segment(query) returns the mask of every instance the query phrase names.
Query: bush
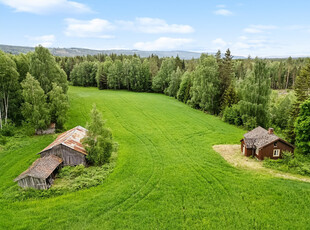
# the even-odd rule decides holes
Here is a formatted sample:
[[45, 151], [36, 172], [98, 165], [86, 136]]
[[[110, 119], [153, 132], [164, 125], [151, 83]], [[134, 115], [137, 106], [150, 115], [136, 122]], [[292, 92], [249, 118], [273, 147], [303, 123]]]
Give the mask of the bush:
[[21, 127], [18, 132], [19, 135], [22, 136], [33, 136], [35, 133], [35, 129], [30, 123], [24, 122], [23, 122]]
[[282, 159], [272, 160], [268, 158], [264, 158], [264, 166], [286, 172], [288, 172], [302, 175], [306, 175], [310, 176], [310, 163], [306, 160], [298, 155], [297, 154], [298, 157], [289, 152], [283, 152], [282, 155]]
[[227, 122], [227, 123], [239, 126], [242, 125], [242, 121], [240, 113], [240, 109], [239, 105], [235, 104], [230, 107], [226, 107], [223, 113], [223, 121]]
[[7, 124], [5, 124], [3, 125], [1, 131], [0, 129], [0, 133], [2, 136], [6, 136], [9, 137], [14, 136], [16, 129], [15, 124], [13, 122], [9, 121], [8, 120]]
[[0, 136], [0, 145], [5, 145], [8, 141], [6, 137], [1, 135]]

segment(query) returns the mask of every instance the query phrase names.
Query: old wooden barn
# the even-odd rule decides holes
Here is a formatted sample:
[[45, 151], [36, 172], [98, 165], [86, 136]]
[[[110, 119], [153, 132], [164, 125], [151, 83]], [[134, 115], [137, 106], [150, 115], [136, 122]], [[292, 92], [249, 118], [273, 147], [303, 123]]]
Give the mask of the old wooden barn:
[[241, 141], [241, 152], [246, 156], [253, 156], [260, 160], [262, 160], [267, 157], [271, 159], [276, 159], [281, 158], [283, 151], [288, 151], [294, 153], [294, 146], [291, 144], [280, 138], [273, 133], [273, 129], [270, 127], [268, 131], [262, 127], [258, 126], [258, 127], [249, 132], [245, 134], [243, 139]]
[[27, 170], [22, 173], [13, 181], [17, 181], [19, 185], [20, 186], [24, 188], [29, 188], [44, 189], [48, 189], [52, 184], [56, 174], [61, 165], [62, 161], [62, 159], [54, 155], [50, 155], [42, 158], [38, 158]]
[[66, 165], [75, 166], [81, 164], [86, 165], [86, 151], [82, 144], [83, 139], [87, 133], [87, 129], [80, 126], [78, 126], [59, 135], [54, 142], [49, 145], [39, 153], [41, 157], [34, 162], [29, 168], [18, 176], [14, 181], [18, 182], [19, 186], [26, 188], [30, 187], [38, 189], [48, 189], [52, 185], [55, 175], [62, 166], [68, 166]]
[[60, 157], [63, 161], [63, 165], [66, 166], [66, 165], [75, 166], [81, 164], [86, 165], [86, 157], [87, 153], [81, 142], [86, 135], [87, 131], [88, 130], [80, 126], [78, 126], [65, 132], [59, 135], [56, 140], [49, 145], [39, 153], [42, 157], [47, 156], [52, 154]]

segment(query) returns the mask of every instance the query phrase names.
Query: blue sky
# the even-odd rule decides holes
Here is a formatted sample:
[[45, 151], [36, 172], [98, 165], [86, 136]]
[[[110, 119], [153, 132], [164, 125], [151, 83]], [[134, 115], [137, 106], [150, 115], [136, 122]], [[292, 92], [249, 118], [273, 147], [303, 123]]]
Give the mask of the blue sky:
[[233, 55], [247, 55], [264, 57], [271, 56], [310, 56], [310, 0], [297, 0], [293, 1], [285, 0], [262, 0], [258, 1], [250, 0], [235, 1], [231, 0], [220, 1], [214, 0], [166, 0], [146, 1], [104, 0], [100, 1], [62, 0], [0, 0], [0, 44], [31, 46], [39, 44], [49, 47], [76, 47], [96, 49], [128, 49], [151, 50], [181, 50], [205, 52], [213, 52], [220, 48], [224, 52], [227, 48], [231, 49]]

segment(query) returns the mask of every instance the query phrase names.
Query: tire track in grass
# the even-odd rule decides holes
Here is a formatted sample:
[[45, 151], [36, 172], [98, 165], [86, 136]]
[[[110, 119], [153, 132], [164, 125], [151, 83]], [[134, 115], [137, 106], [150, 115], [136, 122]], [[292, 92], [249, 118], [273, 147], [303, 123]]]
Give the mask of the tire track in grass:
[[[208, 170], [207, 170], [194, 160], [190, 157], [191, 155], [187, 148], [186, 147], [187, 158], [191, 160], [193, 163], [193, 164], [197, 166], [203, 171], [212, 177], [218, 184], [223, 190], [225, 193], [225, 194], [229, 196], [230, 195], [229, 191], [224, 185], [213, 173]], [[200, 174], [205, 180], [205, 181], [209, 182], [209, 180], [194, 167], [194, 168], [198, 174]], [[181, 130], [183, 130], [189, 127], [188, 125], [186, 126], [184, 126], [184, 122], [177, 122], [179, 125], [184, 127], [186, 127]], [[239, 213], [237, 208], [235, 204], [236, 203], [232, 203], [237, 214], [238, 213]], [[179, 146], [181, 142], [176, 140], [176, 143], [179, 143], [174, 145], [175, 146]], [[169, 134], [170, 133], [166, 128], [166, 132], [164, 132]], [[184, 147], [179, 150], [184, 153], [182, 150], [185, 149]], [[172, 137], [172, 135], [169, 136], [174, 140], [175, 138]], [[213, 189], [214, 191], [216, 190], [214, 189]], [[199, 131], [198, 133], [200, 133]]]
[[[192, 162], [202, 170], [207, 173], [215, 179], [221, 186], [225, 191], [229, 191], [228, 190], [218, 178], [212, 173], [208, 170], [201, 166], [201, 164], [196, 162], [192, 157], [190, 157], [191, 155], [188, 150], [186, 150], [187, 156], [188, 158], [192, 160]], [[188, 129], [189, 128], [188, 124], [187, 126], [184, 126], [184, 122], [180, 122], [176, 120], [175, 121], [179, 126], [184, 127], [182, 130]], [[175, 139], [166, 128], [166, 132], [173, 140]], [[197, 131], [194, 133], [203, 133], [203, 131]], [[183, 150], [185, 148], [182, 148], [179, 150], [183, 152]], [[180, 145], [180, 141], [177, 145], [174, 146], [178, 146]], [[192, 129], [191, 127], [190, 129]], [[196, 170], [196, 167], [195, 168]]]
[[[149, 153], [153, 160], [153, 164], [152, 173], [151, 175], [143, 186], [140, 187], [136, 192], [132, 194], [124, 200], [118, 204], [108, 210], [111, 211], [117, 207], [119, 207], [125, 204], [126, 205], [125, 203], [130, 202], [129, 200], [134, 198], [138, 196], [138, 194], [142, 193], [143, 189], [150, 184], [151, 184], [151, 180], [155, 177], [156, 178], [155, 174], [154, 176], [155, 169], [154, 164], [155, 166], [155, 160], [154, 156], [147, 147], [148, 147], [147, 143], [140, 137], [137, 135], [135, 134], [139, 132], [134, 132], [127, 127], [130, 127], [126, 121], [126, 119], [123, 119], [123, 122], [119, 122], [119, 123], [126, 131], [130, 133], [134, 136], [138, 138], [141, 143], [143, 143], [143, 144]], [[115, 110], [112, 112], [110, 108], [108, 108], [113, 114], [113, 115], [118, 121], [121, 117], [122, 118], [119, 113]], [[158, 182], [158, 181], [156, 183], [152, 188], [153, 190]], [[134, 204], [138, 202], [134, 200], [133, 200]], [[119, 115], [116, 118], [115, 114]], [[143, 198], [138, 198], [139, 201], [139, 199], [141, 200]], [[162, 170], [158, 171], [161, 172]]]
[[[158, 165], [160, 166], [160, 170], [157, 171], [161, 174], [160, 175], [153, 186], [152, 186], [150, 190], [145, 193], [141, 198], [132, 205], [125, 210], [127, 211], [135, 206], [142, 201], [154, 190], [161, 180], [162, 179], [163, 169], [163, 158], [161, 154], [160, 155], [158, 149], [156, 146], [150, 138], [145, 135], [146, 136], [142, 136], [142, 137], [147, 139], [147, 142], [152, 145], [153, 149], [156, 150], [156, 156], [160, 158], [159, 160], [160, 162]], [[139, 133], [139, 130], [136, 130], [133, 125], [131, 128], [132, 128], [134, 132], [131, 133]], [[128, 104], [128, 101], [125, 100], [123, 96], [119, 98], [127, 104]], [[138, 135], [135, 135], [141, 140], [142, 142], [142, 138], [138, 137]], [[138, 193], [142, 191], [138, 191], [136, 194], [138, 197]], [[144, 113], [142, 113], [145, 117], [146, 117]], [[145, 144], [147, 143], [145, 142], [144, 142]], [[147, 146], [149, 146], [148, 144]]]
[[[210, 175], [214, 180], [218, 182], [221, 187], [227, 192], [228, 191], [227, 189], [212, 173], [206, 170], [199, 164], [190, 157], [191, 154], [186, 149], [187, 155], [183, 154], [180, 156], [185, 156], [189, 159], [190, 159], [193, 165], [197, 166], [204, 171]], [[179, 142], [177, 145], [175, 141], [173, 144], [172, 139], [172, 135], [170, 134], [171, 135], [168, 134], [170, 133], [167, 129], [166, 128], [164, 132], [160, 127], [162, 127], [156, 123], [155, 127], [157, 127], [161, 132], [164, 137], [169, 141], [172, 146], [177, 147], [177, 149], [180, 150], [176, 152], [180, 152], [184, 153], [183, 148], [178, 148], [179, 144]], [[141, 113], [145, 114], [145, 116], [148, 116], [150, 121], [159, 120], [159, 117], [154, 118], [154, 117], [150, 115], [146, 115], [143, 110], [142, 111], [139, 107], [135, 105], [136, 109], [138, 109], [142, 112]], [[203, 177], [206, 182], [210, 183], [210, 181], [205, 177], [198, 171], [197, 171], [196, 167], [193, 167], [196, 172], [202, 177]], [[184, 124], [185, 123], [178, 122], [175, 120], [181, 127], [184, 127]], [[183, 128], [183, 131], [189, 127], [187, 126], [186, 126], [185, 129]], [[160, 124], [163, 124], [163, 121], [161, 121]], [[168, 135], [170, 136], [171, 137], [169, 139]], [[170, 113], [169, 115], [171, 115]], [[173, 117], [172, 115], [171, 117]]]
[[[116, 110], [112, 111], [107, 105], [102, 105], [109, 110], [111, 114], [114, 118], [119, 124], [119, 125], [123, 127], [124, 131], [125, 130], [133, 136], [135, 136], [139, 142], [143, 144], [144, 147], [151, 157], [153, 162], [152, 166], [153, 165], [154, 166], [154, 161], [153, 157], [151, 153], [144, 142], [142, 141], [140, 137], [139, 137], [125, 126], [124, 126], [122, 122], [119, 122], [119, 120], [120, 116], [116, 116], [115, 113]], [[123, 199], [117, 203], [116, 204], [112, 204], [112, 206], [105, 208], [107, 209], [102, 209], [101, 207], [97, 209], [97, 213], [98, 211], [101, 213], [103, 211], [105, 215], [112, 211], [116, 208], [121, 206], [131, 198], [136, 192], [126, 197], [128, 198]], [[147, 184], [153, 175], [154, 171], [154, 167], [153, 166], [151, 175], [147, 180], [144, 185], [143, 185], [137, 190], [139, 191]], [[120, 113], [116, 114], [119, 115], [119, 114]]]
[[[222, 190], [223, 191], [224, 191], [226, 195], [229, 195], [229, 191], [228, 190], [224, 185], [213, 173], [201, 166], [201, 164], [192, 159], [191, 155], [187, 149], [186, 152], [188, 154], [184, 154], [184, 148], [178, 148], [179, 151], [183, 153], [182, 156], [186, 156], [192, 163], [192, 168], [196, 171], [196, 175], [198, 175], [203, 178], [204, 181], [210, 184], [211, 183], [213, 184], [208, 177], [205, 177], [203, 173], [196, 169], [198, 168], [203, 172], [207, 174], [211, 177], [213, 178], [213, 179]], [[181, 143], [173, 142], [172, 139], [174, 140], [175, 139], [171, 137], [173, 136], [168, 134], [170, 133], [167, 129], [164, 131], [161, 130], [162, 133], [170, 143], [174, 146], [179, 146], [180, 144]], [[184, 123], [178, 122], [177, 123], [182, 127], [184, 127]], [[148, 116], [152, 118], [149, 120], [153, 121], [154, 119], [155, 118], [150, 115]], [[167, 133], [170, 137], [170, 138], [166, 135], [163, 133]], [[154, 127], [158, 127], [160, 129], [159, 127], [161, 126], [157, 125]], [[159, 117], [156, 117], [157, 120], [159, 120]], [[161, 124], [164, 122], [162, 121], [159, 123]], [[188, 128], [188, 124], [187, 126], [184, 128]], [[215, 191], [215, 189], [213, 188], [211, 189]], [[137, 106], [135, 107], [138, 109], [139, 109]], [[144, 113], [143, 111], [142, 109], [142, 113]]]
[[[196, 177], [201, 184], [205, 185], [206, 182], [211, 185], [212, 184], [212, 182], [198, 171], [196, 168], [197, 165], [193, 159], [189, 157], [184, 154], [179, 154], [181, 153], [179, 152], [184, 153], [180, 148], [177, 148], [178, 151], [176, 151], [179, 156], [179, 160], [180, 158], [185, 164], [189, 166], [188, 168], [196, 175]], [[165, 132], [159, 127], [161, 126], [157, 124], [153, 121], [159, 119], [157, 116], [156, 119], [150, 115], [147, 115], [143, 110], [139, 108], [136, 103], [131, 103], [129, 104], [135, 104], [135, 108], [141, 112], [144, 116], [148, 118], [148, 120], [154, 124], [155, 124], [156, 129], [158, 129], [163, 137], [168, 140], [171, 146], [179, 146], [177, 145], [171, 141], [171, 138], [164, 134], [167, 133], [169, 133], [167, 129], [166, 132]], [[186, 156], [192, 163], [189, 162], [184, 159], [184, 156]], [[210, 187], [213, 191], [217, 191], [211, 186]], [[214, 175], [210, 174], [211, 177], [214, 177], [212, 176]], [[160, 124], [163, 124], [163, 122], [160, 122]], [[130, 102], [126, 101], [126, 103], [128, 103]], [[201, 178], [200, 180], [197, 178]], [[182, 208], [183, 210], [183, 206], [182, 204]], [[201, 218], [200, 214], [199, 215]]]

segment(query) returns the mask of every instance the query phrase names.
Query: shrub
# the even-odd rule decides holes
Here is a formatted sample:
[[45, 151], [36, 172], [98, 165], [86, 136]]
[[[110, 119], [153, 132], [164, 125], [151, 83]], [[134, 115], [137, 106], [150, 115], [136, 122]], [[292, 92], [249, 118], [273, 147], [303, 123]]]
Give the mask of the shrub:
[[14, 136], [16, 129], [15, 124], [13, 122], [9, 121], [7, 123], [3, 125], [1, 131], [0, 129], [0, 133], [1, 135], [9, 137]]
[[1, 135], [0, 136], [0, 145], [5, 145], [8, 141], [6, 137]]
[[264, 166], [286, 172], [294, 173], [304, 175], [310, 175], [310, 163], [298, 154], [296, 158], [296, 156], [289, 152], [283, 152], [282, 155], [282, 159], [272, 160], [268, 158], [264, 158]]
[[226, 107], [223, 113], [223, 121], [224, 121], [230, 124], [238, 125], [238, 126], [242, 125], [242, 120], [241, 118], [239, 105], [235, 104], [230, 107]]
[[18, 134], [22, 136], [33, 136], [35, 133], [35, 129], [31, 124], [27, 122], [23, 122], [22, 125], [23, 126], [19, 129]]

